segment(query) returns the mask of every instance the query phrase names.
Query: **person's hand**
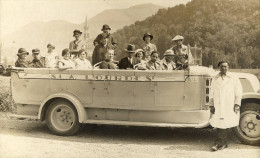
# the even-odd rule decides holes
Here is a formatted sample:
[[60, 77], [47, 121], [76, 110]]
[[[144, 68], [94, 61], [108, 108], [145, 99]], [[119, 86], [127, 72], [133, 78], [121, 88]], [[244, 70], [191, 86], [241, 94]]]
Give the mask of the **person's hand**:
[[237, 114], [240, 110], [240, 106], [237, 104], [235, 104], [234, 107], [234, 112]]
[[210, 112], [213, 114], [215, 114], [215, 107], [213, 106], [208, 107], [210, 108]]

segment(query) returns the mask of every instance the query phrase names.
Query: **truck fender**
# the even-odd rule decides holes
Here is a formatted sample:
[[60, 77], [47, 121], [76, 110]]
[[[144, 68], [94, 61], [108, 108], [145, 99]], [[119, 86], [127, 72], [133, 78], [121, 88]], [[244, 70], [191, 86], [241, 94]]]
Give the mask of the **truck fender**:
[[48, 104], [46, 104], [48, 101], [58, 99], [64, 99], [69, 101], [73, 104], [76, 109], [78, 114], [79, 122], [81, 123], [85, 120], [87, 119], [87, 114], [84, 108], [82, 103], [81, 102], [74, 94], [66, 92], [59, 92], [61, 93], [57, 93], [49, 95], [48, 97], [44, 99], [40, 106], [38, 115], [38, 119], [43, 120], [44, 116], [44, 114], [46, 111]]
[[242, 99], [260, 99], [260, 93], [248, 92], [249, 93], [244, 93], [242, 97]]

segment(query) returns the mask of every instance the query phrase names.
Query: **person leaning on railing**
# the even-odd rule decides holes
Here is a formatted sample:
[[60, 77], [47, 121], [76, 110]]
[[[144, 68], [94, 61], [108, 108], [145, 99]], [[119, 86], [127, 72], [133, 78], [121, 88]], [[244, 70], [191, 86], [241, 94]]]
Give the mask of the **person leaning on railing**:
[[58, 61], [58, 66], [59, 70], [74, 69], [75, 67], [75, 63], [74, 61], [70, 59], [70, 52], [68, 48], [67, 48], [63, 50], [62, 53], [62, 58], [64, 58]]
[[99, 68], [102, 69], [118, 69], [118, 65], [117, 67], [118, 61], [114, 61], [114, 50], [110, 49], [109, 51], [108, 49], [105, 55], [106, 60], [105, 58], [105, 60], [99, 63]]

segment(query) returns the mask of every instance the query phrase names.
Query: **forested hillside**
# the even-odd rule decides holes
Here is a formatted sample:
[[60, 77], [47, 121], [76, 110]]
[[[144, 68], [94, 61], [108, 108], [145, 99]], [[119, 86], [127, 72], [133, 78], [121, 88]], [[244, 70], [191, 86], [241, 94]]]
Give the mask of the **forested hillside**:
[[[134, 44], [139, 48], [143, 42], [142, 39], [144, 33], [148, 31], [154, 35], [154, 38], [152, 42], [156, 44], [158, 49], [161, 54], [172, 45], [171, 39], [176, 35], [179, 34], [184, 36], [184, 44], [194, 46], [201, 47], [203, 50], [203, 65], [207, 66], [213, 64], [215, 68], [217, 62], [221, 59], [228, 59], [232, 68], [260, 68], [260, 0], [193, 0], [185, 5], [179, 5], [171, 8], [161, 9], [154, 15], [142, 21], [138, 21], [134, 24], [117, 31], [113, 35], [119, 42], [119, 50], [125, 48], [128, 43]], [[120, 51], [117, 56], [118, 59], [125, 55], [124, 51]]]

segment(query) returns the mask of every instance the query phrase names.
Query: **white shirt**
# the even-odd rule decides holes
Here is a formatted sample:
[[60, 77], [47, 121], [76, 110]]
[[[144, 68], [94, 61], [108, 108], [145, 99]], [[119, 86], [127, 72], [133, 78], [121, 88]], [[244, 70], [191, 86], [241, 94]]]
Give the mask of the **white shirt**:
[[57, 64], [58, 56], [56, 52], [50, 52], [52, 53], [47, 52], [45, 55], [45, 67], [49, 68], [53, 68], [57, 67]]
[[91, 65], [90, 61], [89, 61], [86, 59], [83, 60], [79, 58], [77, 58], [76, 60], [75, 58], [76, 68], [77, 69], [82, 69], [91, 70], [92, 69], [92, 65]]

